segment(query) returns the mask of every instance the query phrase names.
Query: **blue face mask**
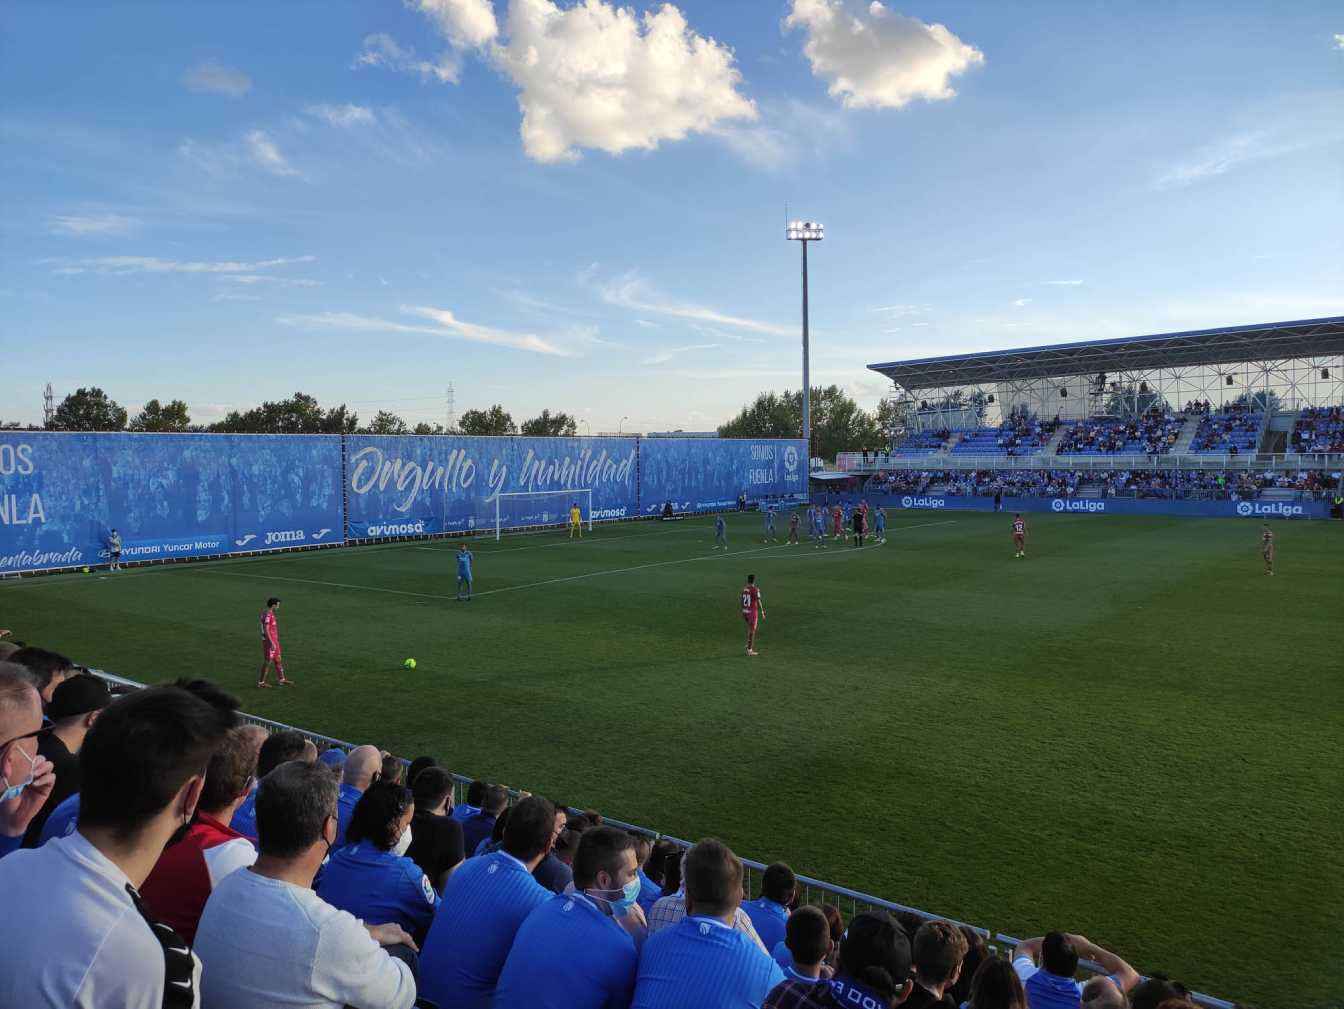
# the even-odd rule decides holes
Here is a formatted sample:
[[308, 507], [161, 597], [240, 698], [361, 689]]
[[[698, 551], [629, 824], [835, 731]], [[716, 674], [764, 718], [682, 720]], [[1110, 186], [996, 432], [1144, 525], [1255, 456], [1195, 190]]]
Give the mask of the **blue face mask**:
[[615, 899], [607, 898], [613, 917], [620, 918], [626, 916], [637, 901], [640, 891], [640, 879], [636, 876], [619, 891], [607, 890], [598, 891], [602, 893], [618, 893], [622, 896]]
[[[37, 762], [37, 755], [27, 758], [31, 761], [26, 780], [10, 786], [7, 778], [0, 774], [0, 780], [4, 781], [7, 787], [0, 795], [0, 803], [9, 802], [17, 799], [28, 786], [32, 784], [34, 777], [33, 773]], [[29, 756], [20, 747], [19, 752]]]

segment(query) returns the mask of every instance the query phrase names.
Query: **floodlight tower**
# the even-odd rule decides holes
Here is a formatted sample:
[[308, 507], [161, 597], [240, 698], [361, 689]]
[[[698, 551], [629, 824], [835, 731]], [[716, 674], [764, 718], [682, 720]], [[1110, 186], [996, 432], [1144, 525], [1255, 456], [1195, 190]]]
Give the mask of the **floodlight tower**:
[[802, 250], [802, 417], [803, 436], [806, 446], [808, 471], [810, 472], [811, 446], [809, 348], [808, 269], [807, 251], [809, 242], [824, 240], [824, 225], [810, 221], [790, 221], [786, 227], [786, 239], [801, 242]]

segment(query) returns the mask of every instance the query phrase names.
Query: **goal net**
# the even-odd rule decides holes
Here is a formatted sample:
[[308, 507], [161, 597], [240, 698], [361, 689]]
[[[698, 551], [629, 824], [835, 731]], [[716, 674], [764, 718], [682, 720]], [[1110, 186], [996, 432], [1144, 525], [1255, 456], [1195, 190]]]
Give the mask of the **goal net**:
[[501, 493], [495, 498], [493, 517], [494, 536], [498, 541], [503, 531], [562, 526], [569, 524], [571, 507], [577, 505], [580, 511], [582, 524], [592, 531], [592, 505], [591, 488], [551, 491]]

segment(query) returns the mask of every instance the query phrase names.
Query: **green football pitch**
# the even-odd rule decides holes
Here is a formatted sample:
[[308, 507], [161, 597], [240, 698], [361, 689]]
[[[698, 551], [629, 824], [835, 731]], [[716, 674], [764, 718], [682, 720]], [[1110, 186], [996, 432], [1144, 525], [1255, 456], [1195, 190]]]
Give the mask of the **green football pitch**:
[[[0, 583], [0, 625], [94, 666], [151, 683], [180, 675], [211, 677], [238, 692], [249, 711], [352, 741], [377, 743], [407, 757], [429, 752], [447, 766], [686, 838], [717, 834], [747, 858], [788, 861], [798, 872], [1020, 936], [1065, 927], [1202, 990], [1279, 1009], [1329, 1005], [1344, 989], [1339, 946], [1344, 924], [1344, 530], [1334, 523], [1277, 523], [1277, 575], [1262, 574], [1258, 522], [1032, 515], [1027, 558], [1012, 557], [1007, 515], [893, 514], [885, 547], [763, 544], [757, 515], [729, 518], [730, 551], [713, 552], [709, 520], [603, 525], [577, 543], [556, 532], [474, 541], [476, 599], [455, 603], [455, 542], [433, 540]], [[260, 612], [268, 595], [281, 596], [280, 633], [293, 689], [256, 691]], [[757, 575], [767, 613], [756, 658], [746, 657], [737, 597], [748, 572]]]

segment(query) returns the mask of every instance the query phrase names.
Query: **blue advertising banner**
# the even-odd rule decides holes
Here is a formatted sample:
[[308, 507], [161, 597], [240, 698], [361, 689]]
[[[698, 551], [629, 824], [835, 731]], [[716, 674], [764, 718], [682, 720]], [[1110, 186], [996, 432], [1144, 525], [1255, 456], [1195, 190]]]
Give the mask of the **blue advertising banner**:
[[109, 533], [117, 528], [122, 541], [122, 559], [127, 562], [246, 552], [341, 541], [340, 437], [333, 436], [0, 432], [0, 574], [106, 563]]
[[[517, 527], [562, 521], [573, 500], [565, 492], [590, 489], [593, 520], [637, 516], [637, 443], [635, 438], [408, 436], [351, 435], [347, 439], [347, 533], [350, 538], [379, 538], [463, 531], [494, 526], [497, 498], [503, 527]], [[588, 520], [587, 494], [578, 499]]]
[[[1213, 518], [1252, 518], [1264, 520], [1273, 518], [1326, 519], [1330, 514], [1330, 503], [1325, 501], [1260, 501], [1140, 499], [1111, 497], [1102, 499], [1079, 498], [1004, 497], [1001, 512], [1050, 512], [1064, 514], [1121, 515], [1166, 515]], [[891, 494], [887, 495], [864, 495], [871, 504], [882, 504], [885, 508], [910, 510], [956, 510], [993, 511], [993, 498], [980, 496]], [[843, 493], [816, 496], [817, 500], [853, 502], [859, 500], [859, 495]]]
[[771, 497], [807, 497], [807, 462], [803, 440], [740, 439], [673, 439], [651, 438], [640, 441], [640, 498], [642, 514], [655, 514], [670, 500], [677, 511], [703, 511], [734, 507], [740, 494], [756, 499]]

